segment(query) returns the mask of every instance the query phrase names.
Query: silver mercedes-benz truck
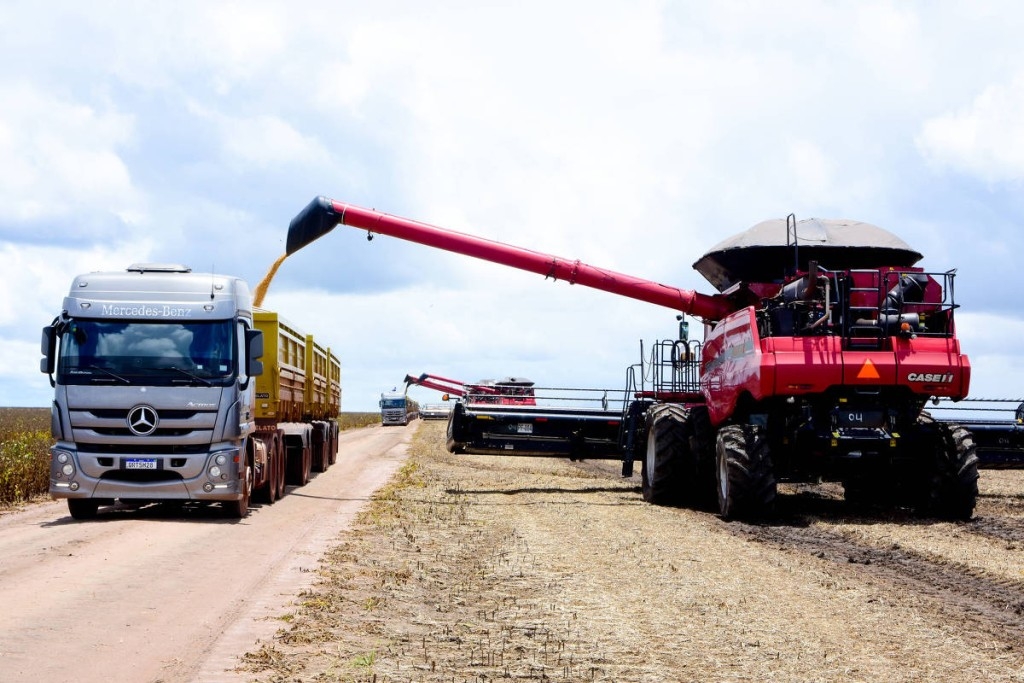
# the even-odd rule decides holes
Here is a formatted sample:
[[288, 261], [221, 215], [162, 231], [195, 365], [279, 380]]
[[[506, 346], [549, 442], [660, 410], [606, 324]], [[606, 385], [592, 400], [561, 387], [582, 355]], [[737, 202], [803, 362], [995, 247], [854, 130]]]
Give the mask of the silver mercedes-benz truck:
[[220, 502], [233, 518], [247, 515], [255, 468], [249, 436], [254, 432], [254, 377], [262, 373], [263, 337], [254, 327], [250, 291], [244, 280], [224, 275], [192, 273], [188, 267], [169, 264], [134, 264], [124, 272], [97, 272], [75, 276], [59, 317], [43, 329], [41, 371], [48, 374], [55, 391], [51, 414], [52, 445], [49, 492], [56, 498], [67, 498], [70, 513], [76, 520], [95, 516], [100, 505], [123, 502], [191, 501]]

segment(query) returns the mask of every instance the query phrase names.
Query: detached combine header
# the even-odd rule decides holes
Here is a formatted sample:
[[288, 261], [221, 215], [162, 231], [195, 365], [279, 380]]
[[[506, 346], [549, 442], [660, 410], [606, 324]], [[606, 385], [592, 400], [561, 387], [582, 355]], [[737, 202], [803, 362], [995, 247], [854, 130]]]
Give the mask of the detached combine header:
[[979, 466], [988, 469], [1024, 469], [1024, 399], [996, 399], [970, 398], [963, 401], [969, 405], [952, 405], [947, 401], [939, 402], [933, 409], [938, 415], [946, 415], [955, 410], [957, 416], [943, 417], [944, 421], [958, 423], [970, 432], [976, 444]]
[[970, 365], [955, 334], [954, 271], [926, 272], [915, 265], [922, 256], [889, 232], [863, 222], [825, 219], [765, 221], [715, 246], [692, 265], [719, 291], [706, 295], [319, 197], [290, 222], [287, 246], [289, 255], [341, 224], [478, 258], [666, 307], [704, 321], [704, 344], [667, 363], [695, 363], [699, 370], [695, 385], [668, 392], [641, 393], [626, 409], [621, 438], [624, 472], [641, 459], [643, 498], [656, 504], [716, 505], [723, 518], [756, 518], [772, 513], [779, 481], [840, 481], [850, 501], [913, 506], [923, 513], [954, 519], [970, 519], [977, 501], [978, 460], [973, 436], [958, 423], [937, 421], [922, 409], [932, 398], [959, 400], [969, 395]]
[[[414, 385], [437, 390], [458, 398], [450, 413], [447, 432], [447, 449], [455, 453], [566, 457], [573, 459], [622, 459], [620, 441], [622, 409], [608, 410], [607, 390], [537, 388], [531, 380], [511, 376], [500, 380], [482, 380], [472, 384], [425, 373], [418, 376], [406, 375], [406, 387]], [[600, 398], [593, 396], [593, 392], [602, 393]]]

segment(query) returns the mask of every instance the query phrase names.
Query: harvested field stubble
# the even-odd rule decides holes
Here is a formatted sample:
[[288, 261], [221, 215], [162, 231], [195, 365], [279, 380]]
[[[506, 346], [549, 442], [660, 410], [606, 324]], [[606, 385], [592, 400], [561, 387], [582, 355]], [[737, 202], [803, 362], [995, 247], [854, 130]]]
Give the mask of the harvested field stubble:
[[396, 479], [376, 496], [351, 531], [324, 560], [318, 585], [302, 597], [273, 642], [246, 656], [242, 668], [257, 681], [482, 681], [496, 679], [588, 681], [699, 681], [718, 680], [835, 681], [1024, 681], [1024, 501], [1022, 472], [983, 471], [977, 520], [956, 525], [886, 512], [853, 515], [829, 487], [784, 489], [781, 519], [768, 525], [726, 524], [712, 514], [643, 504], [636, 478], [621, 480], [617, 463], [573, 463], [559, 460], [450, 455], [443, 450], [444, 424], [422, 423], [408, 462]]

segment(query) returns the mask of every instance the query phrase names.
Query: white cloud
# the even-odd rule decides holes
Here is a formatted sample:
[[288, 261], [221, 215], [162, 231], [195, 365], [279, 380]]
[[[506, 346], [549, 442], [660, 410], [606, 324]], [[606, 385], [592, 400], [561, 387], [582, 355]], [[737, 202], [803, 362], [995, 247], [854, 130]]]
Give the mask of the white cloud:
[[923, 154], [936, 166], [974, 175], [989, 182], [1024, 180], [1024, 75], [1019, 75], [1010, 82], [988, 86], [967, 106], [956, 111], [929, 119], [923, 125], [917, 141]]
[[65, 218], [81, 210], [108, 211], [130, 221], [140, 210], [140, 197], [131, 180], [131, 174], [119, 151], [132, 143], [133, 117], [111, 107], [103, 111], [44, 90], [31, 83], [0, 83], [0, 100], [6, 104], [0, 109], [0, 203], [0, 221], [19, 221], [37, 219], [41, 217]]

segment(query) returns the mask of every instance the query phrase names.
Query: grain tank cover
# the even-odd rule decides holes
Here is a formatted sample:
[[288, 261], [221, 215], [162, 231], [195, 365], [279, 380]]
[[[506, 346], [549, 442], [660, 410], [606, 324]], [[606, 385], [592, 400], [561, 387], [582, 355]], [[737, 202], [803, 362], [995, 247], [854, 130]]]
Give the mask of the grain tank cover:
[[693, 267], [721, 292], [739, 282], [779, 282], [796, 268], [805, 271], [809, 261], [814, 260], [822, 267], [835, 270], [886, 267], [903, 268], [913, 266], [923, 256], [890, 232], [871, 224], [852, 220], [812, 218], [796, 221], [796, 247], [793, 243], [791, 227], [787, 235], [787, 219], [776, 219], [764, 221], [743, 232], [720, 242], [694, 263]]

